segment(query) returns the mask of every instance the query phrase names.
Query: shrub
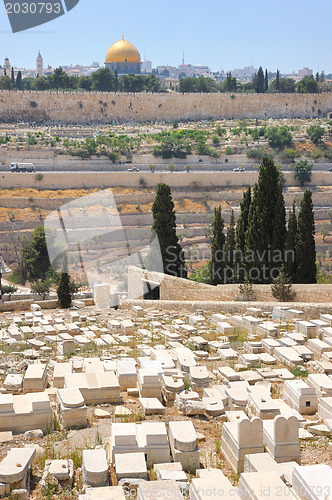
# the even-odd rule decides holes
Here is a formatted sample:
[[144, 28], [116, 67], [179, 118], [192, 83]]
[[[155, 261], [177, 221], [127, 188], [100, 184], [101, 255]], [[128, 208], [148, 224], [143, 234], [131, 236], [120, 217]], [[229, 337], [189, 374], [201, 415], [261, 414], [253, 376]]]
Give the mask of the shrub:
[[247, 150], [247, 157], [251, 159], [262, 159], [263, 155], [264, 157], [265, 152], [263, 148], [251, 148]]
[[1, 288], [1, 293], [4, 294], [8, 294], [10, 295], [16, 292], [18, 288], [12, 285], [2, 285]]
[[44, 281], [37, 281], [33, 284], [31, 285], [31, 289], [34, 294], [38, 294], [41, 298], [44, 301], [49, 293], [51, 285], [51, 282], [47, 280]]
[[292, 286], [291, 281], [289, 277], [285, 272], [284, 266], [282, 266], [281, 271], [278, 277], [273, 280], [273, 284], [271, 286], [271, 292], [274, 298], [275, 298], [279, 301], [284, 302], [293, 301], [295, 297], [296, 293], [292, 291]]
[[293, 169], [295, 179], [299, 181], [302, 187], [306, 182], [311, 182], [313, 164], [309, 164], [307, 160], [301, 160], [298, 162], [294, 164], [292, 171]]
[[107, 156], [112, 162], [113, 163], [118, 162], [121, 157], [120, 153], [113, 151], [109, 151], [107, 154]]
[[332, 147], [328, 147], [328, 148], [324, 150], [324, 157], [328, 159], [332, 160]]
[[187, 140], [183, 140], [178, 138], [168, 137], [164, 137], [160, 145], [155, 146], [153, 149], [153, 155], [157, 157], [160, 156], [164, 159], [177, 158], [186, 159], [187, 155], [191, 154], [191, 145]]
[[219, 136], [213, 135], [212, 138], [212, 142], [214, 146], [219, 146], [220, 142], [220, 141], [218, 137]]
[[244, 280], [244, 282], [239, 285], [239, 293], [241, 297], [241, 300], [244, 300], [249, 301], [254, 300], [255, 296], [253, 289], [253, 286], [248, 276], [246, 276]]
[[219, 124], [216, 128], [216, 132], [219, 137], [220, 137], [226, 134], [226, 128], [222, 128]]
[[324, 152], [319, 148], [316, 148], [311, 152], [310, 157], [315, 160], [322, 158], [324, 156]]
[[290, 368], [290, 372], [296, 377], [307, 378], [309, 374], [308, 370], [305, 367], [301, 366], [297, 366], [291, 369]]
[[253, 285], [250, 281], [249, 277], [247, 275], [244, 280], [244, 283], [239, 285], [239, 292], [242, 300], [246, 301], [250, 301], [254, 300], [254, 296]]
[[38, 181], [42, 181], [43, 177], [43, 174], [39, 173], [38, 172], [35, 176], [35, 180]]
[[292, 141], [292, 137], [291, 134], [286, 126], [281, 126], [283, 127], [269, 127], [266, 132], [266, 136], [268, 140], [269, 145], [274, 148], [285, 147], [283, 146], [290, 145]]
[[24, 285], [26, 281], [26, 279], [24, 275], [23, 274], [22, 270], [16, 267], [16, 268], [13, 269], [12, 273], [8, 278], [7, 276], [7, 280], [13, 283], [18, 284]]
[[322, 127], [318, 125], [313, 125], [307, 128], [307, 133], [311, 141], [315, 144], [317, 144], [321, 142], [321, 140], [325, 133], [325, 129]]
[[189, 275], [188, 279], [197, 282], [201, 283], [210, 284], [211, 282], [211, 268], [209, 263], [207, 263], [200, 268], [196, 269]]
[[283, 160], [292, 160], [292, 161], [300, 157], [301, 155], [299, 151], [295, 149], [291, 149], [284, 149], [281, 153], [280, 155]]
[[226, 146], [225, 149], [225, 154], [228, 155], [233, 155], [234, 153], [234, 151], [232, 147], [230, 146]]
[[198, 155], [205, 156], [210, 156], [211, 154], [211, 150], [206, 144], [203, 140], [200, 140], [197, 144], [197, 151]]
[[248, 131], [254, 141], [258, 140], [260, 137], [264, 137], [267, 129], [264, 125], [263, 127], [256, 127], [252, 129], [249, 129]]

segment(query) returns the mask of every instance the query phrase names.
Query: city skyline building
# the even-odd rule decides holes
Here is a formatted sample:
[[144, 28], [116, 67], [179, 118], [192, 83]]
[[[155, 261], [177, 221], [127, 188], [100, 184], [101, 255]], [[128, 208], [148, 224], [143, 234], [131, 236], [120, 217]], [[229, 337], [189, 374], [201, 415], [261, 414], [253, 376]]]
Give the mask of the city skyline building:
[[40, 50], [39, 51], [36, 60], [36, 76], [42, 76], [44, 75], [44, 71], [43, 58], [41, 55]]

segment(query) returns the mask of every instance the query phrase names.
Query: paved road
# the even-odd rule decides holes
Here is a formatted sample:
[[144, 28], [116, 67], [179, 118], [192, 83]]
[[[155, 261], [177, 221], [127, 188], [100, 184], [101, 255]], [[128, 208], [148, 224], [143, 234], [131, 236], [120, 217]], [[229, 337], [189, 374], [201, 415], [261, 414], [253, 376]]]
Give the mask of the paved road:
[[[135, 165], [127, 164], [123, 165], [115, 164], [109, 167], [102, 166], [98, 167], [98, 164], [95, 168], [87, 167], [82, 161], [82, 166], [74, 169], [71, 167], [67, 170], [65, 167], [61, 170], [48, 167], [44, 168], [38, 165], [36, 167], [36, 172], [50, 172], [57, 173], [66, 172], [70, 173], [77, 172], [126, 172], [131, 173], [130, 169], [137, 173], [135, 168], [139, 168], [138, 172], [145, 173], [152, 172], [148, 166], [140, 165], [136, 167]], [[242, 162], [231, 163], [207, 164], [190, 164], [190, 172], [230, 172], [239, 167], [244, 167], [248, 172], [253, 171], [258, 171], [259, 164], [255, 165], [251, 163]], [[328, 163], [318, 162], [313, 164], [313, 171], [318, 171], [325, 172], [332, 168], [332, 162]], [[163, 164], [155, 164], [156, 168], [155, 172], [169, 172], [169, 169]], [[182, 164], [183, 165], [177, 165], [175, 172], [186, 172], [186, 165]], [[291, 172], [291, 164], [281, 165], [284, 172]], [[0, 166], [0, 171], [5, 172], [9, 171], [9, 166]]]

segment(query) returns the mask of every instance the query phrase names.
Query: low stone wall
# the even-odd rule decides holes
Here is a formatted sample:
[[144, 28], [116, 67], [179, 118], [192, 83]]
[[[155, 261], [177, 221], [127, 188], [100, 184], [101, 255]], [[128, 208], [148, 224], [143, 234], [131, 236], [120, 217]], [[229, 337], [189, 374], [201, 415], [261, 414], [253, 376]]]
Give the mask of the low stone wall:
[[[48, 300], [42, 301], [30, 299], [26, 300], [11, 301], [0, 303], [0, 312], [28, 311], [31, 307], [31, 304], [36, 303], [40, 305], [41, 309], [55, 309], [58, 307], [57, 300]], [[93, 305], [93, 298], [88, 298], [86, 299], [79, 299], [85, 302], [85, 306], [89, 306]]]
[[[205, 285], [187, 280], [182, 280], [175, 285], [174, 281], [167, 277], [162, 281], [161, 290], [161, 299], [168, 300], [208, 300], [206, 301], [217, 300], [224, 301], [235, 300], [240, 297], [239, 290], [239, 285], [235, 284], [211, 286], [212, 285]], [[296, 294], [295, 299], [298, 302], [305, 302], [332, 303], [332, 285], [307, 285], [299, 284], [293, 285], [293, 289]], [[254, 285], [253, 288], [255, 300], [265, 302], [272, 302], [276, 300], [272, 295], [270, 285]]]
[[[160, 284], [160, 297], [161, 301], [219, 301], [224, 302], [237, 300], [241, 297], [239, 293], [239, 286], [235, 284], [213, 286], [199, 283], [185, 279], [154, 272], [146, 274], [141, 269], [131, 266], [128, 271], [128, 297], [131, 299], [142, 299], [145, 291], [143, 279], [147, 279]], [[296, 301], [306, 303], [319, 303], [332, 304], [332, 284], [317, 284], [313, 285], [301, 284], [293, 285], [293, 289], [296, 293]], [[276, 302], [271, 293], [271, 285], [254, 285], [253, 289], [255, 296], [255, 301], [260, 301], [265, 303]]]

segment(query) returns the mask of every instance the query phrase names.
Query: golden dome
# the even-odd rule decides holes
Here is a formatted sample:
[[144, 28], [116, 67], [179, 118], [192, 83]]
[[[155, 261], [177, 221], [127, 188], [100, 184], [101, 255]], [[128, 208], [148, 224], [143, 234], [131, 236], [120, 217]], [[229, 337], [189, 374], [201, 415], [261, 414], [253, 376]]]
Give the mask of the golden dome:
[[140, 54], [136, 47], [132, 44], [122, 38], [122, 39], [114, 43], [107, 51], [105, 59], [105, 63], [121, 63], [125, 62], [132, 63], [141, 63], [141, 59]]

